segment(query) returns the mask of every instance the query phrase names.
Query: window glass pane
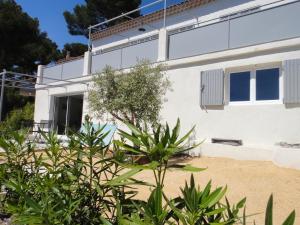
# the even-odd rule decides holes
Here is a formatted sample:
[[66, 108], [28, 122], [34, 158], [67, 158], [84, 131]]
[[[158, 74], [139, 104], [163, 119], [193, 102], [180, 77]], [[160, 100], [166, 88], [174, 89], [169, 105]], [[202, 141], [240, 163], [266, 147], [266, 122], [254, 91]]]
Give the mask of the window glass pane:
[[274, 69], [270, 69], [258, 70], [256, 72], [256, 100], [275, 100], [279, 99], [279, 69], [277, 68], [272, 68]]
[[250, 99], [250, 73], [248, 70], [247, 72], [231, 73], [230, 76], [230, 101], [249, 101]]

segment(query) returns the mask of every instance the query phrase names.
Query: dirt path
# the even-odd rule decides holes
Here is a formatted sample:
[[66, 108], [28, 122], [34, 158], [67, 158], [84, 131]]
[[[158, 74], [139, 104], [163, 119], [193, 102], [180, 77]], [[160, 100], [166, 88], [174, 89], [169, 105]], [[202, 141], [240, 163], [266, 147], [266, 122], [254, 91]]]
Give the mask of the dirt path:
[[[228, 192], [227, 196], [232, 204], [247, 196], [247, 214], [262, 213], [251, 218], [249, 218], [249, 222], [255, 218], [257, 225], [263, 224], [264, 218], [264, 213], [267, 201], [272, 192], [274, 195], [274, 225], [281, 225], [283, 221], [293, 209], [296, 209], [296, 225], [300, 225], [300, 171], [291, 169], [280, 168], [270, 162], [252, 161], [242, 161], [220, 158], [195, 158], [187, 161], [187, 163], [200, 167], [208, 167], [206, 171], [195, 174], [195, 178], [199, 185], [203, 187], [211, 179], [214, 186], [223, 186], [228, 185]], [[169, 171], [166, 177], [166, 189], [168, 196], [173, 196], [180, 193], [179, 187], [184, 185], [185, 180], [189, 178], [190, 174], [178, 171]], [[148, 171], [144, 171], [137, 177], [143, 180], [153, 182], [152, 174]], [[149, 190], [145, 188], [141, 188], [139, 193], [139, 197], [144, 199], [148, 198]]]

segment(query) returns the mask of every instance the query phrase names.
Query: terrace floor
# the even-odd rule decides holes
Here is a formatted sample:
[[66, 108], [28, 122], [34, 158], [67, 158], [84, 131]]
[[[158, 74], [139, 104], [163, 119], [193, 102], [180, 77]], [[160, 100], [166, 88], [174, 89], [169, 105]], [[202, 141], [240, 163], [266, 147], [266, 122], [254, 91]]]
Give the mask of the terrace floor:
[[[185, 160], [186, 163], [199, 167], [207, 167], [207, 170], [194, 174], [196, 182], [203, 187], [211, 179], [214, 186], [228, 186], [228, 191], [227, 196], [231, 203], [235, 203], [244, 197], [247, 196], [246, 211], [248, 215], [256, 213], [261, 213], [248, 219], [249, 224], [253, 224], [254, 219], [258, 225], [264, 223], [264, 213], [270, 193], [274, 194], [274, 225], [281, 224], [294, 208], [296, 211], [296, 220], [295, 225], [300, 224], [300, 170], [296, 170], [277, 167], [272, 162], [254, 161], [240, 161], [231, 159], [202, 157]], [[186, 180], [190, 177], [189, 173], [174, 170], [168, 172], [166, 178], [166, 184], [165, 191], [170, 197], [180, 193], [179, 187], [183, 186]], [[154, 182], [151, 171], [144, 171], [136, 177], [140, 179], [149, 182]], [[149, 192], [149, 188], [140, 188], [138, 197], [144, 199], [148, 198]]]

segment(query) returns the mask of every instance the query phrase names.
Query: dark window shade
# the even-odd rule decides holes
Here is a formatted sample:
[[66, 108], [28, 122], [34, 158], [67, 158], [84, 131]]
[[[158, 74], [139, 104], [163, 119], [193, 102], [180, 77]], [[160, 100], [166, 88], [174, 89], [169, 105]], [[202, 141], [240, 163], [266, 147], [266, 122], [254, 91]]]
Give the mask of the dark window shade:
[[279, 68], [273, 68], [271, 69], [257, 70], [256, 73], [256, 100], [275, 100], [279, 99]]
[[248, 72], [244, 72], [232, 73], [230, 75], [230, 101], [234, 102], [235, 101], [250, 101], [250, 71], [246, 71]]

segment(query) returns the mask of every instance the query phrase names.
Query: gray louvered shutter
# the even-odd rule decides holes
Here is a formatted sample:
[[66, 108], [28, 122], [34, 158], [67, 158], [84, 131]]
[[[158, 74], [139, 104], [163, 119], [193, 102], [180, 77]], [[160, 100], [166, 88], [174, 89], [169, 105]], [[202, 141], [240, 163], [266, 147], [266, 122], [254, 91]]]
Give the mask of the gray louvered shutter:
[[222, 69], [221, 69], [216, 70], [204, 71], [201, 73], [201, 106], [213, 106], [224, 105], [224, 73]]
[[287, 104], [300, 103], [300, 59], [293, 59], [295, 60], [290, 60], [284, 61], [284, 103]]

